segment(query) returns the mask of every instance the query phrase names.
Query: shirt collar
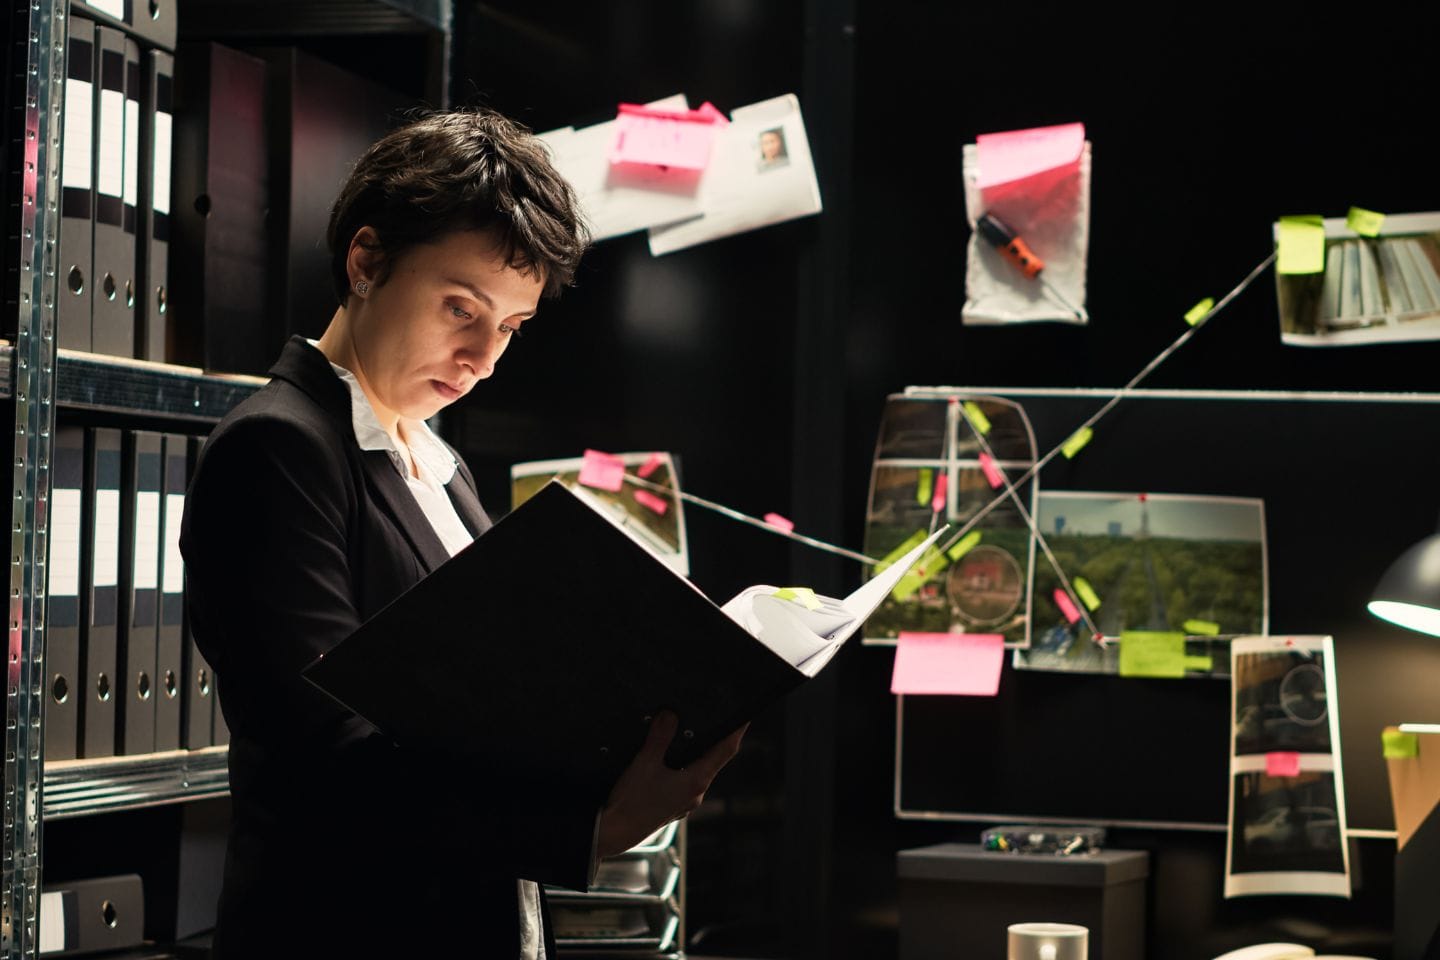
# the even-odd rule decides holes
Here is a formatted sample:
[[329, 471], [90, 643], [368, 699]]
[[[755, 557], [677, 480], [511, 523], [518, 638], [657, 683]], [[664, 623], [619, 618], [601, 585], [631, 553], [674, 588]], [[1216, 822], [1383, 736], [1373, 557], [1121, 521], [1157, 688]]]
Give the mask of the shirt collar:
[[[353, 373], [340, 365], [330, 362], [331, 369], [350, 391], [352, 424], [357, 443], [361, 450], [387, 452], [392, 463], [403, 476], [407, 475], [404, 458], [391, 436], [381, 425], [371, 403]], [[430, 429], [423, 420], [403, 419], [411, 453], [436, 480], [443, 485], [452, 481], [457, 469], [457, 462], [446, 446]], [[311, 345], [318, 348], [318, 341], [308, 340]]]

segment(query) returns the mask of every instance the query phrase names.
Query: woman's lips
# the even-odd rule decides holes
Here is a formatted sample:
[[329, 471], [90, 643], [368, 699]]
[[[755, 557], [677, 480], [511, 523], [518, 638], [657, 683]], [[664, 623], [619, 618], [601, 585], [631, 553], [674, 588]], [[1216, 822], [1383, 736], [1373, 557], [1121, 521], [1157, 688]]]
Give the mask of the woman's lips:
[[441, 380], [436, 379], [432, 379], [431, 383], [435, 390], [441, 397], [447, 401], [453, 401], [463, 396], [463, 391]]

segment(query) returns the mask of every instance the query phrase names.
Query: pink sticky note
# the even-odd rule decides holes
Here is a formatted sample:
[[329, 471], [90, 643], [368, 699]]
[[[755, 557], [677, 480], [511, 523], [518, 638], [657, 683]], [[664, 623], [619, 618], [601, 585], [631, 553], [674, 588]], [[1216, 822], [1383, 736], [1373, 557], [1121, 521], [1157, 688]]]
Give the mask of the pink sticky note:
[[1266, 753], [1266, 774], [1271, 777], [1297, 777], [1300, 772], [1300, 754], [1296, 752], [1279, 751]]
[[1031, 176], [1045, 171], [1078, 163], [1083, 149], [1085, 134], [1083, 122], [1063, 125], [981, 135], [977, 137], [978, 171], [977, 186], [982, 189]]
[[662, 465], [663, 460], [659, 453], [651, 453], [647, 460], [637, 471], [638, 476], [642, 478], [648, 478], [658, 467]]
[[617, 456], [586, 448], [583, 455], [582, 467], [578, 479], [580, 484], [617, 493], [623, 487], [624, 467], [623, 461]]
[[985, 477], [992, 488], [999, 488], [1005, 484], [1005, 476], [992, 457], [982, 452], [979, 456], [980, 466]]
[[1003, 636], [996, 634], [971, 634], [900, 632], [892, 677], [891, 692], [899, 694], [930, 694], [980, 696], [997, 695], [1004, 656]]
[[616, 122], [616, 136], [609, 155], [610, 164], [631, 163], [702, 171], [708, 166], [714, 134], [718, 125], [713, 115], [719, 113], [715, 109], [691, 111], [667, 111], [622, 103]]
[[1053, 599], [1068, 622], [1073, 624], [1080, 620], [1080, 612], [1070, 598], [1062, 588], [1056, 588], [1053, 593]]
[[668, 509], [668, 501], [646, 490], [635, 490], [634, 495], [635, 500], [657, 514], [664, 515]]
[[764, 522], [788, 533], [793, 531], [794, 527], [794, 523], [790, 520], [774, 512], [765, 514], [763, 518]]
[[944, 510], [947, 504], [948, 475], [942, 472], [935, 480], [934, 492], [932, 500], [932, 512], [938, 513]]

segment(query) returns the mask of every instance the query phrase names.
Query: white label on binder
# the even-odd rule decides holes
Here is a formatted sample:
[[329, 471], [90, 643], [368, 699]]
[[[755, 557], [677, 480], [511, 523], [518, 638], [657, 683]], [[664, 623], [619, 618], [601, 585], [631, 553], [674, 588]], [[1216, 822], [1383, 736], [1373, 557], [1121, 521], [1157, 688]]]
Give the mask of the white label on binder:
[[96, 10], [123, 22], [124, 18], [124, 0], [87, 0], [87, 5]]
[[90, 81], [67, 78], [65, 89], [63, 145], [62, 186], [87, 190], [92, 189], [93, 140], [92, 136], [93, 114], [93, 87]]
[[65, 937], [65, 924], [63, 894], [58, 891], [42, 893], [40, 899], [38, 952], [43, 954], [62, 951], [66, 948]]
[[140, 113], [138, 100], [127, 98], [125, 103], [124, 156], [124, 171], [123, 196], [125, 204], [136, 205], [138, 192], [138, 158]]
[[48, 573], [49, 592], [52, 597], [74, 597], [79, 595], [81, 540], [81, 491], [77, 488], [57, 488], [52, 489], [50, 504], [49, 564]]
[[170, 211], [171, 187], [171, 162], [172, 116], [167, 113], [156, 113], [154, 120], [154, 142], [152, 204], [154, 211], [168, 215]]
[[109, 196], [123, 197], [125, 103], [124, 92], [102, 89], [100, 95], [99, 158], [97, 177], [99, 191]]
[[160, 493], [152, 491], [141, 491], [136, 494], [136, 502], [133, 585], [134, 589], [155, 589], [158, 584], [158, 577], [160, 522]]
[[185, 494], [167, 494], [165, 505], [165, 523], [162, 591], [167, 594], [175, 594], [183, 592], [183, 558], [180, 548], [181, 521], [185, 502]]
[[96, 490], [95, 515], [95, 540], [93, 586], [98, 587], [118, 586], [120, 494], [116, 489]]

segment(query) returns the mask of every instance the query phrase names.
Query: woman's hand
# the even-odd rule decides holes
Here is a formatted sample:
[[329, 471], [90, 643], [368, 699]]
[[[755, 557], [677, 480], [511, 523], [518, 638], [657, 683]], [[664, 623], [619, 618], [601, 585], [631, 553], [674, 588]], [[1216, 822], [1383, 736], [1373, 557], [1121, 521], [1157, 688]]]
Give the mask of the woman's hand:
[[652, 722], [644, 745], [617, 781], [601, 814], [596, 854], [603, 858], [625, 852], [667, 823], [682, 817], [698, 807], [715, 776], [736, 754], [748, 724], [738, 729], [684, 769], [674, 770], [665, 765], [664, 756], [676, 732], [679, 718], [667, 709], [659, 713]]

